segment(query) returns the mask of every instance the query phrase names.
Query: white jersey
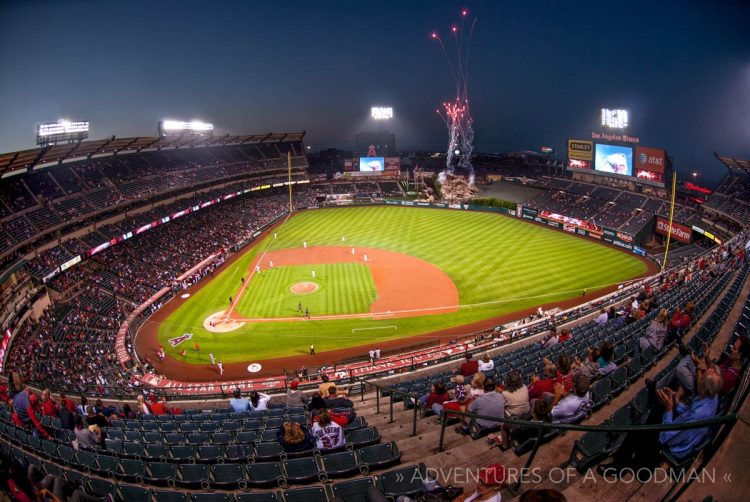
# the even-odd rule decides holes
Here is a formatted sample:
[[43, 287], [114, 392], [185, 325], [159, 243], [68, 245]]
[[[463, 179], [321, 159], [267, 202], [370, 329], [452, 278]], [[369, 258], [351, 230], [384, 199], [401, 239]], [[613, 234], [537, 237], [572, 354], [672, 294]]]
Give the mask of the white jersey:
[[346, 442], [343, 429], [341, 426], [334, 422], [332, 422], [325, 427], [320, 427], [319, 423], [315, 422], [312, 428], [312, 435], [316, 440], [316, 447], [319, 449], [330, 449], [339, 447], [345, 445]]

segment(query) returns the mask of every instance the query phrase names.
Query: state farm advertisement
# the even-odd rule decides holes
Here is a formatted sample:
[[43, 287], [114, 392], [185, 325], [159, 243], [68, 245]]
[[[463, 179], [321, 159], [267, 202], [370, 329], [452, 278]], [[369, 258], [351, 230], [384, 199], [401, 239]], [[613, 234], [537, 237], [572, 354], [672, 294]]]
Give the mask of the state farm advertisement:
[[[692, 230], [691, 228], [673, 221], [671, 234], [672, 238], [684, 243], [690, 243], [692, 239]], [[669, 222], [667, 219], [657, 216], [656, 227], [656, 232], [661, 235], [668, 236]]]

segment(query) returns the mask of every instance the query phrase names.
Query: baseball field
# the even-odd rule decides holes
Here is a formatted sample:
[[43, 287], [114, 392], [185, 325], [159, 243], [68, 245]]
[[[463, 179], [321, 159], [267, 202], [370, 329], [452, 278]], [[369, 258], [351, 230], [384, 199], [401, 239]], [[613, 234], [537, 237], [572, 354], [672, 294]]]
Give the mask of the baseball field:
[[[232, 263], [201, 284], [188, 299], [177, 299], [168, 317], [146, 323], [158, 323], [158, 339], [168, 356], [189, 364], [207, 364], [207, 352], [226, 363], [249, 362], [307, 354], [312, 343], [317, 353], [356, 346], [374, 346], [384, 341], [416, 336], [497, 317], [542, 305], [547, 306], [607, 288], [646, 273], [647, 265], [634, 255], [578, 237], [493, 213], [379, 206], [314, 210], [295, 213]], [[189, 341], [174, 345], [168, 341], [191, 332]], [[197, 341], [201, 352], [192, 349]]]

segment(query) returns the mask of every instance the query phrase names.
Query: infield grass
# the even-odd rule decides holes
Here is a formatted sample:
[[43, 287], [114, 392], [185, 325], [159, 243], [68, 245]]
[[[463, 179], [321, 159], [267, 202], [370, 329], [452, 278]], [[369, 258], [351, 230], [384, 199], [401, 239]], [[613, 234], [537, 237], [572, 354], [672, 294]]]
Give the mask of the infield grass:
[[[276, 230], [277, 238], [268, 236], [213, 279], [169, 316], [159, 327], [159, 340], [172, 357], [183, 347], [171, 348], [165, 340], [190, 331], [201, 346], [201, 354], [211, 352], [226, 363], [306, 354], [312, 342], [318, 352], [360, 345], [375, 345], [380, 341], [426, 333], [580, 296], [585, 288], [589, 291], [618, 284], [646, 272], [647, 266], [633, 255], [588, 240], [509, 217], [482, 212], [378, 206], [325, 209], [297, 213]], [[461, 307], [456, 313], [382, 320], [351, 319], [247, 324], [233, 332], [211, 333], [203, 328], [204, 318], [227, 307], [229, 295], [234, 295], [256, 254], [269, 250], [301, 247], [304, 241], [310, 246], [341, 246], [343, 236], [346, 246], [381, 248], [421, 258], [442, 269], [457, 286]], [[298, 271], [301, 277], [309, 273], [310, 267], [290, 267], [288, 278], [281, 270], [278, 280], [251, 283], [238, 308], [239, 313], [250, 315], [254, 312], [275, 316], [296, 308], [299, 298], [289, 292], [289, 283]], [[351, 305], [334, 302], [322, 309], [327, 313], [346, 313], [346, 309], [360, 309], [370, 293], [360, 289], [342, 275], [334, 289], [352, 297]], [[206, 363], [204, 356], [189, 350], [186, 362]], [[315, 265], [316, 270], [323, 270], [324, 265]]]

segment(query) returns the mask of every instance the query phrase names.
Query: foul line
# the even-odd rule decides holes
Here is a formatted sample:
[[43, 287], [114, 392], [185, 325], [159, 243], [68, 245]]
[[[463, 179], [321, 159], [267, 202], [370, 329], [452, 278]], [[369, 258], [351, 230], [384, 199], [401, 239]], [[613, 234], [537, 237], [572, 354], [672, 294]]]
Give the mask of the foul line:
[[[225, 313], [224, 320], [230, 320], [230, 317], [243, 294], [246, 288], [249, 284], [256, 271], [255, 267], [252, 267], [249, 275], [242, 285], [240, 289], [229, 308]], [[269, 239], [269, 241], [260, 257], [256, 262], [260, 264], [274, 241], [274, 239]], [[277, 233], [285, 224], [291, 216], [292, 212], [289, 213], [280, 225], [274, 229]]]
[[398, 330], [397, 326], [393, 325], [389, 325], [391, 326], [372, 327], [360, 328], [354, 328], [351, 330], [353, 334], [354, 333], [358, 331], [372, 330], [385, 329], [391, 329]]

